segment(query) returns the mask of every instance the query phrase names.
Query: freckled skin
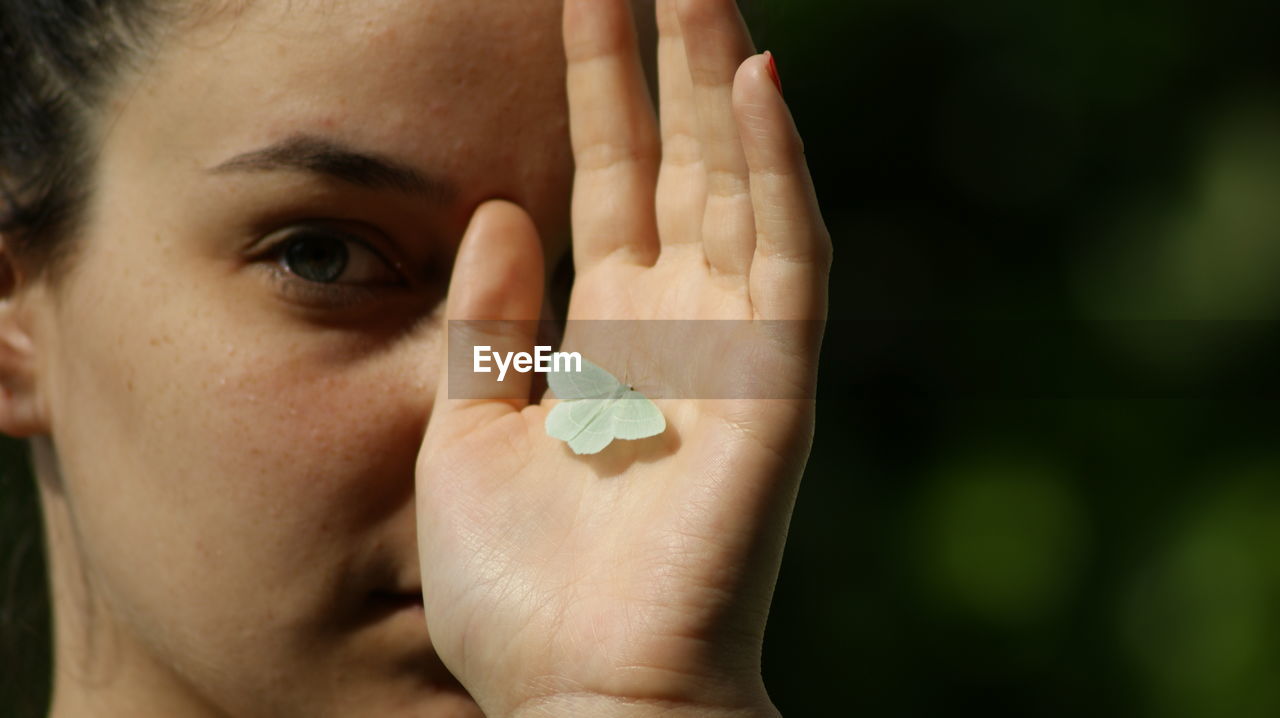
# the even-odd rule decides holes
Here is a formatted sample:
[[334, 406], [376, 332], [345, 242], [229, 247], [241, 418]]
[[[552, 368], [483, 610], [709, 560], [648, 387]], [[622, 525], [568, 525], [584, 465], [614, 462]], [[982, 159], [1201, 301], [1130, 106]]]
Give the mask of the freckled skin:
[[[418, 581], [413, 502], [414, 468], [436, 383], [442, 286], [419, 288], [416, 299], [381, 303], [366, 316], [327, 322], [283, 298], [267, 272], [270, 261], [246, 258], [245, 245], [300, 218], [336, 216], [378, 226], [417, 268], [448, 261], [474, 208], [486, 198], [508, 197], [528, 210], [545, 239], [563, 236], [570, 174], [558, 2], [406, 2], [255, 3], [236, 17], [214, 15], [168, 39], [143, 75], [129, 79], [105, 116], [92, 217], [71, 272], [38, 309], [39, 359], [62, 484], [44, 497], [54, 546], [58, 679], [54, 716], [71, 716], [92, 703], [101, 715], [368, 716], [480, 716], [478, 710], [435, 657], [420, 613], [371, 622], [362, 603], [380, 585]], [[203, 169], [298, 131], [324, 134], [450, 180], [460, 192], [443, 205], [355, 190], [293, 174], [207, 175]]]

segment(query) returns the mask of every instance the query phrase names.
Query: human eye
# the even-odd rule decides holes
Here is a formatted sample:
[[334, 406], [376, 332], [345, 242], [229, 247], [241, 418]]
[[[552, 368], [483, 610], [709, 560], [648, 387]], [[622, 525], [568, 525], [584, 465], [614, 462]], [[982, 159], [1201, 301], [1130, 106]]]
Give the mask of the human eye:
[[268, 239], [259, 257], [270, 269], [272, 278], [286, 298], [308, 305], [339, 308], [353, 306], [375, 298], [379, 293], [405, 286], [404, 278], [393, 263], [353, 231], [321, 222], [310, 222], [285, 229]]

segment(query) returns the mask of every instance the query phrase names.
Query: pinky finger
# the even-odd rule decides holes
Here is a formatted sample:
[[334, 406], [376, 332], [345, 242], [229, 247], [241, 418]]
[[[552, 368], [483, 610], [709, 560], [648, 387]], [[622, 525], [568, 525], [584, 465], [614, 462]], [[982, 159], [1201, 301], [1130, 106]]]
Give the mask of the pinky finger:
[[750, 188], [756, 233], [756, 244], [750, 272], [750, 295], [756, 317], [764, 319], [819, 319], [825, 317], [827, 280], [831, 259], [831, 241], [820, 212], [799, 133], [779, 89], [769, 52], [746, 59], [736, 73], [732, 98], [750, 178]]

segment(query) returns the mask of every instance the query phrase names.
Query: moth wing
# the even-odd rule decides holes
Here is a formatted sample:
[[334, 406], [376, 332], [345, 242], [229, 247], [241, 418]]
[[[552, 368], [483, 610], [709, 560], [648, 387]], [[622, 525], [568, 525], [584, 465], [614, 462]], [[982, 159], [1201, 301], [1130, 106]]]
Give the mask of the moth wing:
[[623, 388], [621, 382], [607, 371], [583, 358], [581, 362], [581, 371], [576, 371], [561, 369], [547, 372], [548, 384], [557, 399], [565, 400], [588, 399], [603, 399], [618, 396]]
[[607, 409], [597, 412], [573, 439], [567, 441], [574, 454], [596, 454], [611, 443], [615, 437], [613, 413]]
[[654, 402], [638, 392], [631, 389], [609, 407], [613, 418], [613, 435], [621, 439], [641, 439], [661, 434], [666, 428], [665, 417]]
[[546, 431], [549, 436], [564, 441], [573, 441], [604, 409], [607, 401], [602, 399], [582, 399], [580, 400], [561, 401], [548, 412], [545, 422]]

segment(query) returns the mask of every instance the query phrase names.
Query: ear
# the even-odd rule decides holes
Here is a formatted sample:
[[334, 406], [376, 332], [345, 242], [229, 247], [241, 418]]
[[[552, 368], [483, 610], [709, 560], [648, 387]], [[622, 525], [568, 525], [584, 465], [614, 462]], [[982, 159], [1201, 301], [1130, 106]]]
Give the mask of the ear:
[[27, 301], [31, 292], [15, 255], [9, 238], [0, 232], [0, 432], [16, 438], [21, 438], [48, 433], [48, 424], [37, 385], [36, 356]]

